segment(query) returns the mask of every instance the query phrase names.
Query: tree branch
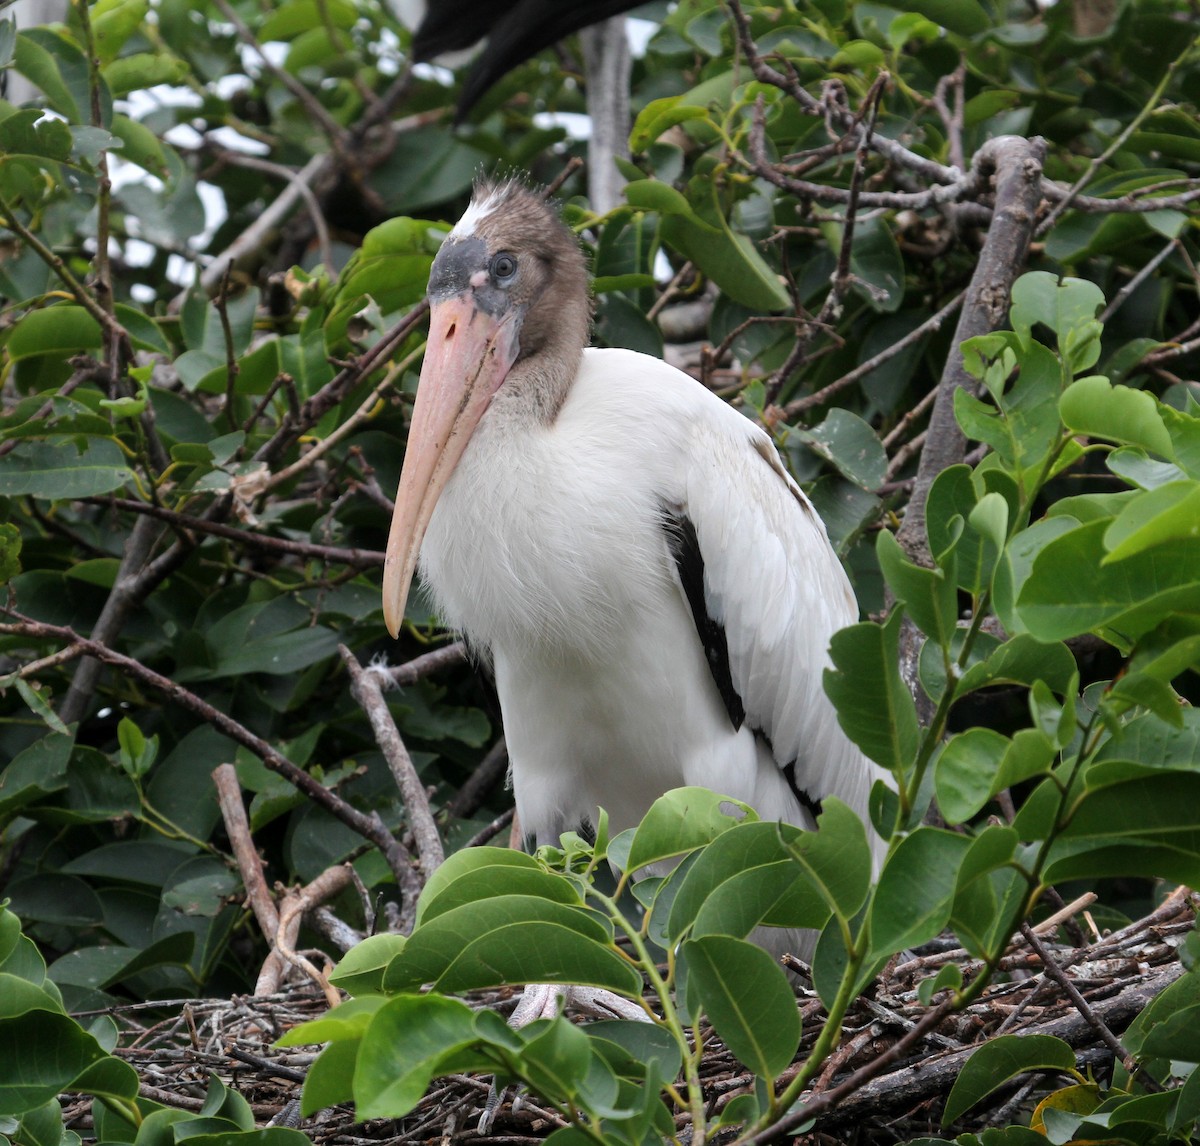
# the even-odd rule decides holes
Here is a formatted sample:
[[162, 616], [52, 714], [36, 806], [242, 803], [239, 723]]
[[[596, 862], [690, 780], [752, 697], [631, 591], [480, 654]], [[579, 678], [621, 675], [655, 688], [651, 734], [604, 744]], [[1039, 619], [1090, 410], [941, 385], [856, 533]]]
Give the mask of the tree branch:
[[384, 698], [379, 673], [362, 667], [349, 649], [339, 644], [338, 652], [351, 677], [351, 692], [367, 714], [377, 743], [395, 780], [407, 812], [409, 826], [417, 847], [418, 860], [427, 879], [444, 860], [444, 850], [429, 805], [426, 793]]
[[2, 610], [17, 619], [15, 624], [0, 624], [0, 633], [52, 640], [79, 647], [89, 656], [120, 669], [128, 675], [159, 692], [202, 719], [220, 733], [253, 752], [266, 767], [282, 776], [296, 788], [348, 827], [380, 849], [407, 900], [414, 904], [420, 885], [408, 854], [394, 838], [377, 813], [366, 814], [359, 811], [308, 773], [294, 764], [264, 740], [181, 685], [92, 639], [83, 638], [68, 627], [39, 622], [8, 609]]

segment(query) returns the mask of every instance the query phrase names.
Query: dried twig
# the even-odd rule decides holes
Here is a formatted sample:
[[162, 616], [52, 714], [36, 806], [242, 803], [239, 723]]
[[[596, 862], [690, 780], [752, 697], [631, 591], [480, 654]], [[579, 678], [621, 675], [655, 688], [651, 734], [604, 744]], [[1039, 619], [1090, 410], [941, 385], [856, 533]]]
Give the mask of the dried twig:
[[351, 692], [367, 714], [377, 743], [383, 753], [404, 802], [410, 829], [416, 842], [418, 859], [426, 880], [443, 861], [444, 851], [429, 805], [427, 795], [384, 699], [379, 673], [362, 667], [349, 649], [340, 644], [337, 650], [351, 677]]

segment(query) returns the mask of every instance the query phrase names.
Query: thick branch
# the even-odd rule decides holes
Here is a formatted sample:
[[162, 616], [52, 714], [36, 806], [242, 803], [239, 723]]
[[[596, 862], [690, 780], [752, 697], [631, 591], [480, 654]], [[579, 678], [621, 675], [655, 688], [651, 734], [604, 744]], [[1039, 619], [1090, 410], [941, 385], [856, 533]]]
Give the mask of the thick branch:
[[966, 442], [954, 416], [954, 393], [960, 388], [972, 389], [975, 383], [965, 370], [961, 346], [964, 340], [998, 329], [1007, 314], [1012, 284], [1023, 268], [1042, 190], [1042, 161], [1045, 151], [1044, 141], [1005, 135], [988, 141], [975, 156], [975, 168], [982, 173], [995, 172], [995, 205], [993, 217], [964, 301], [948, 359], [937, 389], [937, 394], [910, 504], [898, 536], [908, 553], [922, 563], [930, 562], [925, 532], [925, 499], [935, 478], [946, 468], [963, 460]]

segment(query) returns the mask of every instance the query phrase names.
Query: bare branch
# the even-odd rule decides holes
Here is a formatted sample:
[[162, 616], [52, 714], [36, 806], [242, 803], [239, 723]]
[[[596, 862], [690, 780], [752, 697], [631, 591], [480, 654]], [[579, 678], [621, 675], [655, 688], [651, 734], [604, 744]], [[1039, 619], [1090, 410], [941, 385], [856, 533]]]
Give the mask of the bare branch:
[[909, 506], [898, 537], [911, 556], [926, 564], [929, 560], [925, 538], [925, 499], [935, 477], [946, 467], [962, 460], [966, 441], [955, 420], [953, 408], [954, 392], [974, 385], [964, 366], [961, 345], [964, 340], [997, 329], [1007, 313], [1011, 286], [1024, 265], [1042, 188], [1042, 160], [1045, 150], [1045, 141], [1006, 136], [990, 139], [976, 155], [973, 168], [984, 178], [994, 172], [996, 188], [993, 220], [977, 262], [953, 338], [952, 349], [938, 385], [927, 438]]
[[141, 514], [167, 523], [185, 533], [195, 532], [222, 538], [250, 548], [303, 558], [313, 558], [358, 569], [382, 567], [385, 556], [381, 551], [334, 547], [276, 537], [263, 534], [131, 499], [111, 497], [98, 497], [81, 500], [108, 506], [114, 509]]
[[207, 722], [217, 731], [249, 749], [271, 770], [277, 773], [344, 824], [380, 849], [406, 897], [414, 905], [420, 886], [408, 855], [376, 813], [366, 814], [359, 811], [248, 729], [179, 684], [95, 640], [85, 639], [68, 627], [40, 622], [5, 609], [17, 622], [0, 624], [0, 633], [55, 641], [78, 646], [89, 656], [118, 668], [132, 678], [161, 693]]
[[417, 847], [418, 860], [427, 879], [444, 860], [444, 850], [429, 805], [426, 793], [384, 698], [379, 674], [370, 669], [364, 670], [352, 653], [343, 645], [338, 645], [338, 652], [350, 675], [352, 694], [366, 712], [378, 744], [400, 791], [407, 813], [409, 826]]

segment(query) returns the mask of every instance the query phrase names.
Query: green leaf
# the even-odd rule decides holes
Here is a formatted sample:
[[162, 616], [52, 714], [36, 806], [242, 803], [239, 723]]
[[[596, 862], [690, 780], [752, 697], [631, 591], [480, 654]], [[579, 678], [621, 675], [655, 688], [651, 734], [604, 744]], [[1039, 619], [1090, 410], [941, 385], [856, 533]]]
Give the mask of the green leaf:
[[687, 787], [672, 790], [655, 801], [635, 831], [625, 870], [635, 871], [651, 863], [685, 854], [714, 840], [723, 832], [743, 820], [756, 820], [757, 816], [748, 804], [703, 788]]
[[277, 1046], [286, 1047], [311, 1045], [326, 1042], [358, 1041], [365, 1032], [375, 1014], [388, 1003], [387, 999], [377, 996], [367, 996], [362, 998], [350, 999], [331, 1009], [320, 1018], [294, 1026], [275, 1042]]
[[1150, 394], [1123, 386], [1113, 386], [1103, 377], [1093, 376], [1078, 380], [1065, 390], [1060, 401], [1060, 413], [1064, 424], [1073, 432], [1107, 439], [1142, 448], [1170, 460], [1175, 456], [1171, 439], [1159, 410], [1159, 404]]
[[974, 1105], [1015, 1076], [1030, 1070], [1046, 1069], [1074, 1073], [1076, 1055], [1070, 1045], [1054, 1036], [1038, 1035], [1002, 1035], [988, 1041], [972, 1055], [959, 1073], [947, 1099], [942, 1121], [942, 1126], [949, 1126]]
[[18, 677], [15, 681], [15, 686], [19, 694], [33, 713], [39, 717], [52, 732], [62, 735], [69, 735], [70, 731], [50, 706], [41, 692], [26, 679]]
[[755, 310], [765, 312], [784, 310], [791, 305], [790, 298], [777, 273], [768, 264], [748, 237], [732, 230], [718, 201], [716, 184], [702, 182], [689, 202], [695, 202], [698, 194], [704, 201], [687, 214], [668, 214], [661, 219], [660, 230], [663, 240], [690, 261], [712, 280], [733, 300]]
[[[635, 155], [642, 153], [663, 134], [672, 127], [689, 120], [707, 118], [708, 114], [706, 108], [683, 102], [682, 96], [669, 96], [650, 101], [638, 114], [633, 125], [629, 139], [630, 152]], [[627, 195], [627, 201], [632, 205], [651, 210], [660, 210]]]
[[[636, 179], [625, 186], [624, 190], [625, 202], [643, 211], [658, 211], [660, 215], [682, 215], [693, 217], [691, 205], [681, 192], [672, 186], [656, 179]], [[653, 100], [637, 119], [639, 119], [656, 103], [665, 101]], [[703, 110], [699, 108], [690, 108], [696, 111], [703, 115]]]
[[115, 59], [126, 42], [139, 30], [149, 10], [149, 0], [97, 0], [90, 16], [93, 41], [100, 63], [107, 63]]
[[841, 630], [832, 637], [830, 654], [835, 668], [824, 670], [824, 689], [837, 709], [839, 723], [848, 736], [871, 760], [894, 772], [911, 763], [916, 752], [920, 734], [914, 701], [898, 672], [898, 642], [902, 611], [896, 609], [884, 625], [861, 623]]
[[720, 1038], [740, 1061], [764, 1079], [774, 1079], [791, 1061], [800, 1043], [801, 1021], [791, 987], [777, 962], [757, 945], [733, 937], [712, 935], [686, 941], [681, 950], [688, 963], [689, 983], [697, 990], [704, 1010]]
[[583, 934], [574, 926], [557, 922], [525, 920], [499, 926], [467, 945], [439, 977], [436, 984], [440, 991], [458, 992], [516, 984], [564, 982], [607, 989], [630, 998], [640, 997], [643, 985], [641, 977], [616, 950]]
[[1065, 340], [1073, 333], [1086, 330], [1091, 334], [1090, 325], [1105, 301], [1102, 291], [1093, 282], [1071, 277], [1060, 278], [1050, 272], [1036, 271], [1021, 275], [1013, 285], [1011, 319], [1013, 329], [1026, 347], [1032, 342], [1032, 327], [1042, 322], [1057, 334], [1060, 350], [1064, 348]]
[[83, 306], [61, 304], [27, 312], [16, 324], [7, 342], [8, 355], [15, 361], [48, 354], [66, 355], [101, 348], [103, 338], [99, 323]]
[[[1121, 781], [1110, 770], [1095, 777], [1106, 786], [1085, 792], [1066, 826], [1050, 847], [1045, 876], [1048, 881], [1076, 878], [1097, 878], [1111, 875], [1162, 878], [1190, 884], [1200, 882], [1200, 828], [1192, 811], [1200, 797], [1200, 773], [1152, 772]], [[1129, 814], [1136, 807], [1137, 816]]]
[[138, 1093], [138, 1078], [132, 1067], [112, 1057], [72, 1019], [65, 1015], [43, 1010], [36, 1010], [0, 1020], [0, 1045], [21, 1048], [21, 1053], [0, 1055], [0, 1114], [18, 1115], [42, 1105], [63, 1091], [72, 1090], [131, 1099]]
[[1127, 501], [1105, 534], [1104, 544], [1110, 550], [1103, 562], [1108, 563], [1121, 560], [1162, 542], [1200, 536], [1200, 481], [1180, 481], [1167, 484], [1141, 494]]
[[991, 27], [991, 20], [977, 0], [894, 0], [893, 6], [903, 11], [918, 13], [955, 34], [965, 36], [975, 36]]
[[120, 488], [133, 476], [119, 448], [113, 441], [91, 438], [80, 451], [72, 441], [50, 442], [22, 441], [6, 457], [0, 471], [0, 496], [29, 495], [48, 500], [71, 500], [110, 492]]
[[[462, 849], [448, 856], [427, 880], [417, 904], [416, 925], [420, 925], [451, 907], [463, 905], [469, 898], [453, 891], [453, 885], [462, 879], [468, 879], [482, 872], [495, 877], [497, 883], [502, 883], [508, 873], [517, 878], [544, 871], [536, 858], [510, 848], [480, 847]], [[448, 896], [441, 906], [443, 894]], [[473, 882], [470, 887], [480, 886]]]
[[1120, 561], [1104, 562], [1108, 554], [1103, 541], [1111, 522], [1104, 518], [1081, 526], [1050, 542], [1037, 556], [1017, 601], [1018, 614], [1028, 630], [1043, 640], [1058, 640], [1103, 628], [1120, 634], [1121, 638], [1130, 641], [1179, 612], [1200, 612], [1200, 535], [1175, 538], [1141, 550]]
[[627, 994], [640, 994], [641, 979], [610, 946], [611, 934], [593, 915], [578, 908], [527, 895], [506, 894], [456, 907], [415, 928], [402, 952], [391, 962], [383, 980], [386, 991], [410, 991], [430, 981], [447, 991], [471, 989], [475, 986], [528, 982], [572, 982], [603, 987]]
[[1012, 683], [1030, 686], [1037, 680], [1043, 680], [1057, 694], [1062, 695], [1069, 686], [1076, 670], [1076, 663], [1069, 649], [1059, 642], [1042, 642], [1030, 634], [1021, 634], [999, 645], [980, 662], [969, 667], [958, 681], [954, 694], [956, 699], [978, 689], [1002, 683]]
[[925, 635], [944, 649], [949, 649], [957, 624], [958, 608], [957, 583], [953, 573], [919, 566], [909, 561], [894, 534], [887, 530], [881, 530], [877, 538], [876, 553], [883, 573], [897, 600], [903, 603], [913, 620]]
[[890, 954], [926, 941], [940, 933], [950, 918], [960, 865], [970, 845], [966, 836], [922, 825], [903, 839], [888, 857], [880, 874], [878, 887], [872, 901], [870, 919], [872, 952], [877, 955]]
[[360, 994], [382, 990], [383, 979], [386, 968], [392, 959], [401, 953], [407, 941], [406, 937], [392, 933], [382, 933], [368, 937], [348, 951], [329, 975], [330, 982], [351, 994]]
[[1200, 1004], [1194, 1004], [1168, 1016], [1149, 1030], [1141, 1047], [1141, 1057], [1157, 1057], [1189, 1063], [1200, 1063]]
[[5, 585], [21, 572], [21, 566], [19, 558], [23, 543], [20, 531], [16, 525], [8, 522], [0, 523], [0, 586]]
[[810, 429], [797, 426], [788, 428], [787, 436], [797, 438], [832, 465], [848, 480], [864, 490], [872, 491], [882, 485], [886, 476], [887, 456], [880, 440], [869, 424], [849, 411], [833, 409], [822, 423]]
[[475, 1016], [468, 1006], [457, 1000], [432, 995], [428, 996], [403, 996], [388, 1003], [375, 1014], [363, 1036], [356, 1063], [353, 1085], [356, 1115], [359, 1119], [400, 1117], [409, 1112], [424, 1095], [430, 1082], [446, 1059], [477, 1042]]

